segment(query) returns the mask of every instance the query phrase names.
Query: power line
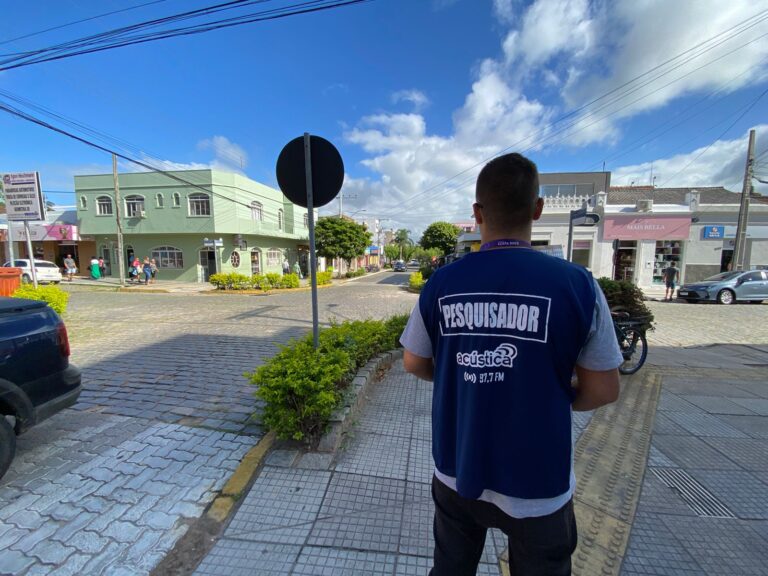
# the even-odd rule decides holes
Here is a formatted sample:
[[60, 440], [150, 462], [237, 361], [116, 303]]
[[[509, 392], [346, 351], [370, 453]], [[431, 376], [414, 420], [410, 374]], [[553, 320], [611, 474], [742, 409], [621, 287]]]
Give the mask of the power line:
[[[53, 47], [46, 48], [0, 62], [0, 72], [35, 64], [68, 58], [75, 56], [181, 36], [193, 35], [236, 26], [279, 19], [297, 15], [308, 14], [373, 1], [375, 0], [313, 0], [274, 9], [261, 11], [208, 23], [162, 31], [136, 36], [130, 36], [120, 39], [120, 35], [126, 33], [125, 28], [96, 35], [103, 38], [88, 38]], [[221, 6], [226, 6], [243, 2], [254, 3], [267, 2], [271, 0], [237, 0]], [[133, 26], [138, 27], [158, 26], [155, 21]], [[118, 40], [107, 40], [114, 35]], [[50, 51], [54, 54], [46, 56]], [[225, 8], [216, 8], [217, 11]]]
[[[764, 10], [747, 19], [703, 41], [637, 76], [617, 87], [597, 97], [580, 107], [558, 118], [540, 130], [524, 138], [444, 180], [418, 193], [406, 200], [405, 204], [411, 204], [413, 200], [439, 188], [460, 176], [465, 174], [475, 169], [501, 154], [525, 142], [539, 137], [545, 132], [562, 121], [572, 117], [587, 109], [592, 105], [611, 96], [659, 70], [665, 66], [691, 53], [693, 54], [671, 68], [635, 87], [630, 88], [585, 116], [577, 118], [564, 128], [546, 138], [559, 134], [578, 124], [581, 120], [637, 91], [664, 76], [768, 19], [768, 10]], [[462, 187], [475, 178], [471, 177], [469, 181], [464, 181], [457, 186], [451, 187], [448, 191]], [[706, 46], [722, 36], [726, 36], [710, 46]], [[621, 109], [607, 114], [604, 119], [616, 113]], [[754, 41], [753, 40], [736, 49], [740, 49]], [[698, 53], [693, 53], [701, 48]]]
[[[159, 169], [146, 162], [133, 158], [123, 153], [113, 150], [55, 126], [41, 119], [35, 117], [21, 110], [0, 102], [0, 110], [4, 111], [12, 115], [53, 131], [91, 147], [109, 154], [113, 154], [122, 159], [142, 167], [152, 172], [161, 174], [179, 183], [199, 189], [206, 193], [223, 199], [250, 209], [252, 208], [251, 204], [244, 203], [222, 194], [213, 189], [213, 185], [209, 188], [195, 183], [180, 177], [172, 172]], [[274, 216], [274, 221], [279, 223], [279, 218]], [[267, 215], [262, 212], [262, 218]], [[275, 200], [270, 198], [271, 202]]]
[[767, 88], [745, 108], [743, 112], [708, 146], [700, 153], [692, 159], [681, 169], [671, 177], [665, 180], [664, 184], [672, 180], [687, 169], [691, 164], [697, 160], [704, 154], [731, 129], [768, 93], [768, 88]]
[[[154, 0], [149, 2], [101, 14], [71, 22], [55, 26], [6, 40], [0, 41], [0, 45], [4, 45], [57, 30], [94, 20], [125, 12], [134, 10], [148, 6], [165, 2], [169, 0]], [[2, 56], [20, 54], [20, 52], [13, 54], [5, 54]]]

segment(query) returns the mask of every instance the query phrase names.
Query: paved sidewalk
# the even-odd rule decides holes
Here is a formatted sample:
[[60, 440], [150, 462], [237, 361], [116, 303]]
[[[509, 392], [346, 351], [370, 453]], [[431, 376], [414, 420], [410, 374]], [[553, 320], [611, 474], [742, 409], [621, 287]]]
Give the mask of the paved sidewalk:
[[[298, 453], [287, 451], [273, 452], [221, 539], [195, 572], [199, 576], [278, 575], [425, 575], [431, 566], [433, 506], [430, 491], [432, 473], [430, 416], [432, 385], [406, 374], [399, 361], [383, 380], [375, 385], [346, 448], [333, 463], [318, 458], [305, 456], [296, 463]], [[506, 540], [499, 531], [490, 531], [478, 574], [495, 575], [500, 573], [498, 558], [506, 546]], [[575, 434], [580, 434], [591, 416], [583, 413], [574, 417]]]
[[641, 496], [621, 574], [625, 576], [652, 575], [767, 575], [768, 569], [765, 560], [768, 546], [768, 384], [766, 377], [768, 362], [768, 345], [718, 345], [686, 348], [651, 348], [649, 359], [663, 374], [663, 384]]

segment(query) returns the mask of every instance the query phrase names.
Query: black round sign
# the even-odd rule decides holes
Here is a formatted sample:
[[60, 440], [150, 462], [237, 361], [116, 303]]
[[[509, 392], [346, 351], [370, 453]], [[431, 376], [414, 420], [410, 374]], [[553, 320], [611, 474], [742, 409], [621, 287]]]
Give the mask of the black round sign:
[[[326, 205], [335, 198], [342, 186], [344, 178], [344, 166], [340, 153], [330, 142], [320, 137], [311, 135], [310, 140], [313, 198], [313, 207], [320, 207]], [[307, 208], [304, 142], [305, 137], [301, 136], [289, 142], [283, 149], [278, 158], [276, 168], [277, 181], [281, 190], [288, 199], [295, 204]]]

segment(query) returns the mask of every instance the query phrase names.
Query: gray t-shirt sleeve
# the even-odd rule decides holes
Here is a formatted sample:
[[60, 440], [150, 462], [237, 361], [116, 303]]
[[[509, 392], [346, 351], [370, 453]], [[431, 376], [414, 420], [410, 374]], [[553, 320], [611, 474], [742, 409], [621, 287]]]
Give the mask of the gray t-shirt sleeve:
[[596, 299], [595, 310], [591, 328], [585, 344], [577, 361], [578, 365], [589, 370], [600, 371], [606, 371], [616, 368], [623, 363], [623, 359], [614, 330], [613, 322], [605, 296], [595, 280]]
[[400, 342], [406, 350], [417, 356], [424, 358], [432, 358], [432, 344], [417, 303], [413, 309], [407, 324], [400, 338]]

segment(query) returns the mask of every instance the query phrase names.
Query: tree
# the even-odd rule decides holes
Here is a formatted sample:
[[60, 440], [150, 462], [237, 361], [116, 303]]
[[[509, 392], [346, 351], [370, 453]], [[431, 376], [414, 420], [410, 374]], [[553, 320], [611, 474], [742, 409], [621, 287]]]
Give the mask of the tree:
[[413, 244], [409, 237], [409, 231], [405, 229], [398, 229], [394, 235], [394, 243], [399, 246], [403, 246], [409, 244]]
[[400, 247], [395, 244], [392, 244], [384, 246], [384, 253], [386, 257], [389, 261], [393, 261], [398, 259], [400, 255]]
[[366, 249], [372, 241], [372, 236], [364, 226], [349, 219], [337, 217], [323, 217], [318, 220], [315, 229], [316, 248], [318, 255], [329, 259], [339, 258], [343, 259], [349, 267], [353, 258], [364, 255]]
[[436, 222], [429, 225], [425, 230], [422, 236], [420, 243], [423, 248], [428, 250], [432, 248], [438, 249], [443, 256], [454, 252], [457, 240], [460, 230], [457, 226], [447, 222]]
[[441, 253], [440, 250], [434, 248], [426, 249], [420, 247], [416, 247], [412, 256], [414, 258], [418, 260], [422, 264], [426, 264], [432, 261], [432, 258], [440, 257]]

